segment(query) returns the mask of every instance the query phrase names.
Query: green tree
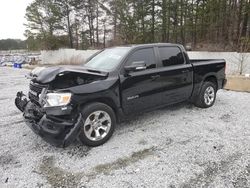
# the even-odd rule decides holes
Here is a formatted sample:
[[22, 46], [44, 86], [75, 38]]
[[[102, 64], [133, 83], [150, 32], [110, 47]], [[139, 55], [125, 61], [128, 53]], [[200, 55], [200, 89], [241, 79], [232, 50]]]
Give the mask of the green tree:
[[36, 0], [28, 6], [26, 10], [26, 14], [25, 17], [27, 21], [27, 23], [25, 24], [27, 28], [26, 33], [27, 37], [29, 37], [43, 41], [43, 46], [42, 44], [41, 48], [46, 49], [53, 49], [57, 48], [58, 44], [52, 44], [52, 42], [57, 42], [57, 35], [63, 30], [62, 21], [62, 15], [60, 11], [60, 7], [57, 6], [53, 0], [45, 0], [47, 1], [40, 0]]
[[[26, 13], [28, 38], [40, 41], [41, 48], [52, 49], [57, 48], [66, 44], [67, 47], [98, 48], [105, 46], [135, 43], [168, 42], [183, 43], [181, 44], [191, 43], [194, 49], [201, 49], [203, 48], [215, 50], [236, 50], [240, 48], [242, 43], [242, 38], [249, 38], [250, 34], [250, 0], [149, 0], [64, 0], [35, 0], [27, 9]], [[61, 42], [62, 38], [68, 42]]]

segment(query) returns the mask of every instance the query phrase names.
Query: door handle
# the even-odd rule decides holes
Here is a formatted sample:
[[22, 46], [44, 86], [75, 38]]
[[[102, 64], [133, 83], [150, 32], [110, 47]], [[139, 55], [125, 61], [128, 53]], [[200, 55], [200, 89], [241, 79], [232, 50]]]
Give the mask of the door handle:
[[182, 70], [182, 73], [186, 73], [190, 71], [188, 70]]
[[154, 75], [150, 77], [152, 78], [150, 79], [154, 80], [161, 77], [159, 76], [161, 75]]

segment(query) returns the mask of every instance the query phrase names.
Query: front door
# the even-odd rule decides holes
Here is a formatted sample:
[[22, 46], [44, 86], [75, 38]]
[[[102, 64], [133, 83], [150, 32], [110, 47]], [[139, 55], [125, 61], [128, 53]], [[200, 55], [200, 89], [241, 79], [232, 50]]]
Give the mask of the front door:
[[155, 54], [153, 48], [146, 48], [142, 49], [137, 49], [128, 59], [125, 64], [125, 66], [130, 65], [134, 62], [144, 62], [147, 68], [145, 70], [141, 70], [133, 72], [131, 72], [127, 75], [120, 75], [121, 88], [122, 100], [122, 106], [125, 114], [132, 114], [136, 112], [144, 111], [153, 107], [160, 105], [161, 101], [161, 92], [162, 86], [158, 72], [159, 71], [156, 66], [156, 59]]

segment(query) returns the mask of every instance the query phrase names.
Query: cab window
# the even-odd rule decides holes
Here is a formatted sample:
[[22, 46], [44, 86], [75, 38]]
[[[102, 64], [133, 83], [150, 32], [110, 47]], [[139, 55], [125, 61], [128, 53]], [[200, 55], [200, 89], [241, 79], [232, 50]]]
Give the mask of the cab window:
[[134, 52], [128, 59], [126, 63], [126, 66], [132, 65], [134, 63], [138, 63], [138, 62], [142, 63], [146, 63], [145, 64], [147, 68], [147, 69], [156, 68], [156, 65], [154, 52], [153, 48], [146, 48], [144, 49], [140, 49]]
[[163, 67], [168, 66], [184, 64], [184, 59], [183, 55], [181, 51], [178, 47], [160, 47], [158, 48], [159, 50], [160, 59]]

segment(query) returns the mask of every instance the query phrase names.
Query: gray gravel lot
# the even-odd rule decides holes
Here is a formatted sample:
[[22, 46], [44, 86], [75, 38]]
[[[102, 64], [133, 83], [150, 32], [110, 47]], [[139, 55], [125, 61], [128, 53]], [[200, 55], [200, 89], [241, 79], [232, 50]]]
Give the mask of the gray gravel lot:
[[200, 109], [186, 103], [176, 105], [140, 115], [120, 124], [109, 142], [102, 146], [94, 148], [89, 148], [76, 142], [64, 149], [51, 146], [33, 133], [25, 124], [22, 119], [22, 114], [14, 107], [14, 99], [16, 92], [22, 90], [27, 91], [29, 81], [23, 76], [29, 71], [0, 67], [0, 178], [0, 187], [172, 187], [237, 187], [241, 188], [250, 187], [250, 93], [246, 93], [227, 91], [219, 91], [215, 105], [208, 109]]

